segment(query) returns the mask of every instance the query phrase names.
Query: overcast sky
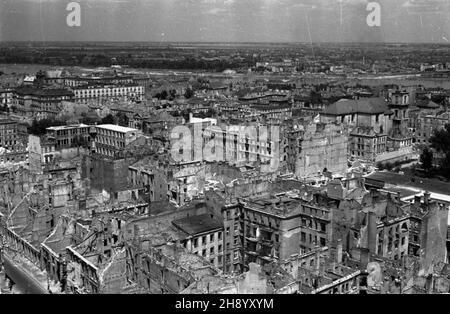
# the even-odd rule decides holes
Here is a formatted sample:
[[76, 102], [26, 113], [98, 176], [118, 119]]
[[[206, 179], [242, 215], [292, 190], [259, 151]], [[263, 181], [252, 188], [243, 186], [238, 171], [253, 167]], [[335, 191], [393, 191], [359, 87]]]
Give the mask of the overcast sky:
[[163, 41], [270, 42], [431, 42], [447, 43], [450, 38], [450, 0], [378, 0], [382, 8], [381, 17], [381, 27], [370, 28], [366, 23], [366, 18], [369, 13], [366, 9], [368, 0], [78, 0], [81, 6], [81, 27], [69, 28], [66, 23], [68, 0], [0, 0], [0, 41], [148, 41], [159, 42]]

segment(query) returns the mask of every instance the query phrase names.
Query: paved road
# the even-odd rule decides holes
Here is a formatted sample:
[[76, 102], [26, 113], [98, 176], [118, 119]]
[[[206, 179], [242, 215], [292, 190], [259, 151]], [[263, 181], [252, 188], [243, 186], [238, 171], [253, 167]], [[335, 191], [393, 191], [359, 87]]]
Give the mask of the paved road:
[[8, 277], [12, 279], [15, 284], [16, 290], [24, 294], [46, 294], [49, 292], [42, 285], [25, 270], [15, 263], [4, 253], [3, 258], [4, 271]]

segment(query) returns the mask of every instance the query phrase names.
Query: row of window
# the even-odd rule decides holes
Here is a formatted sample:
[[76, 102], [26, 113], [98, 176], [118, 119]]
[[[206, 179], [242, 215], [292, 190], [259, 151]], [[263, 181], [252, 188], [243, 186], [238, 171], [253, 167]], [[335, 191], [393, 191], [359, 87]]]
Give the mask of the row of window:
[[222, 239], [222, 231], [216, 233], [206, 236], [206, 235], [201, 237], [195, 238], [193, 240], [193, 247], [196, 248], [198, 247], [207, 245], [216, 241], [221, 241]]
[[304, 205], [302, 207], [302, 213], [305, 214], [312, 215], [318, 217], [323, 217], [327, 218], [328, 212], [328, 211], [311, 207]]
[[125, 147], [125, 143], [122, 141], [113, 140], [107, 137], [98, 137], [96, 140], [97, 143], [101, 143], [101, 144], [113, 146], [117, 148], [123, 148]]
[[98, 127], [100, 128], [97, 128], [97, 133], [100, 135], [108, 136], [118, 138], [125, 138], [125, 133], [121, 132], [119, 132], [102, 128]]
[[205, 257], [213, 255], [222, 253], [222, 245], [218, 245], [217, 247], [217, 251], [216, 248], [214, 246], [209, 248], [209, 250], [205, 249], [199, 250], [200, 251], [193, 250], [192, 252], [195, 254], [197, 254], [203, 257]]
[[63, 136], [74, 136], [80, 134], [86, 134], [89, 132], [87, 127], [83, 128], [78, 128], [62, 130], [57, 130], [56, 132], [56, 136], [60, 137]]
[[115, 155], [115, 151], [113, 150], [107, 149], [102, 147], [98, 147], [100, 148], [97, 148], [97, 153], [98, 153], [105, 156], [109, 156], [113, 157]]
[[326, 232], [326, 223], [320, 222], [315, 221], [317, 220], [312, 219], [302, 218], [302, 227], [308, 227], [308, 228], [323, 232]]
[[319, 245], [322, 247], [326, 246], [326, 238], [322, 237], [318, 237], [317, 235], [312, 236], [312, 234], [307, 235], [305, 232], [301, 232], [301, 242], [306, 243], [317, 245]]
[[270, 228], [274, 227], [279, 227], [279, 221], [273, 218], [268, 215], [265, 215], [258, 213], [250, 211], [246, 211], [245, 214], [245, 219], [247, 219], [251, 221], [252, 222], [263, 224], [270, 227]]
[[143, 93], [143, 88], [141, 87], [123, 87], [123, 88], [93, 89], [88, 89], [76, 90], [75, 93], [77, 97], [84, 96], [96, 96], [100, 95], [115, 96], [119, 94], [135, 92], [138, 92]]

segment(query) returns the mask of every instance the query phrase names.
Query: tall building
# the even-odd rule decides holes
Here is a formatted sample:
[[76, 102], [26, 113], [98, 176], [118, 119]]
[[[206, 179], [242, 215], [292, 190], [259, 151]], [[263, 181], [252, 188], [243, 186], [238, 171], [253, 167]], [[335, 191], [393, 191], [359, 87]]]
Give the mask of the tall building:
[[99, 102], [102, 100], [114, 99], [119, 98], [125, 98], [134, 100], [139, 101], [143, 101], [145, 96], [145, 87], [132, 84], [129, 85], [108, 85], [90, 86], [86, 86], [74, 87], [73, 90], [75, 97], [75, 101], [80, 103], [91, 102], [89, 101]]
[[254, 262], [262, 265], [273, 262], [287, 259], [294, 254], [300, 254], [311, 251], [317, 246], [328, 246], [331, 238], [331, 211], [316, 197], [305, 191], [292, 191], [270, 196], [256, 196], [243, 199], [238, 205], [224, 207], [222, 211], [224, 218], [225, 272], [242, 272], [248, 268], [248, 264]]
[[257, 162], [267, 165], [271, 172], [278, 170], [280, 162], [284, 160], [280, 147], [282, 140], [280, 136], [280, 127], [276, 125], [251, 124], [244, 126], [231, 126], [213, 127], [209, 128], [203, 133], [207, 144], [206, 151], [211, 154], [204, 158], [208, 160], [225, 161], [234, 164], [243, 164]]
[[223, 269], [223, 223], [217, 219], [211, 214], [206, 214], [191, 216], [175, 220], [171, 223], [176, 227], [185, 233], [186, 233], [186, 239], [181, 240], [181, 244], [189, 251], [203, 257], [208, 260], [210, 264], [220, 269]]
[[94, 138], [95, 152], [100, 155], [107, 157], [114, 157], [116, 153], [121, 151], [125, 149], [129, 144], [138, 139], [141, 134], [139, 130], [121, 126], [105, 124], [106, 125], [96, 125], [95, 130], [96, 134]]
[[25, 130], [23, 130], [21, 125], [17, 122], [9, 119], [0, 119], [0, 163], [9, 162], [18, 162], [25, 161], [27, 157], [27, 143], [28, 137], [24, 133], [26, 134]]
[[55, 149], [68, 148], [78, 146], [89, 146], [90, 142], [90, 131], [91, 127], [83, 124], [77, 125], [72, 125], [51, 127], [47, 128], [47, 138], [52, 141], [53, 141], [55, 145]]
[[38, 120], [55, 118], [60, 112], [60, 107], [62, 102], [66, 101], [70, 102], [74, 101], [74, 93], [67, 89], [55, 88], [41, 88], [29, 86], [25, 86], [16, 89], [14, 92], [12, 110], [25, 117]]

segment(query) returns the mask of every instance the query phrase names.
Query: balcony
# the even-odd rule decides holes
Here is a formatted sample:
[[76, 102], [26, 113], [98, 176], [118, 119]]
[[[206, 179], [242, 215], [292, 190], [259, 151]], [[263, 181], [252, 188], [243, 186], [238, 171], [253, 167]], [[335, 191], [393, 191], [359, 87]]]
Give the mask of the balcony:
[[268, 262], [276, 261], [276, 259], [272, 257], [268, 256], [259, 256], [259, 258]]
[[254, 243], [258, 242], [258, 238], [247, 235], [246, 236], [245, 238], [250, 241], [252, 242], [256, 242]]

